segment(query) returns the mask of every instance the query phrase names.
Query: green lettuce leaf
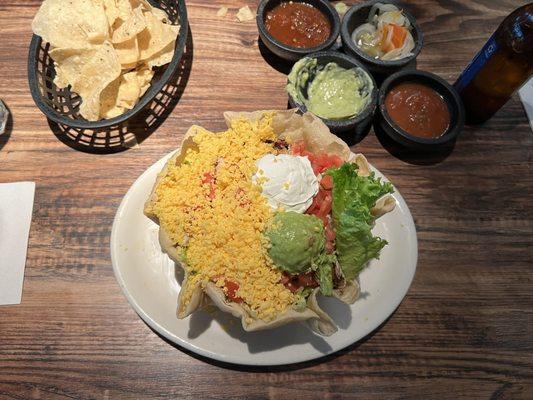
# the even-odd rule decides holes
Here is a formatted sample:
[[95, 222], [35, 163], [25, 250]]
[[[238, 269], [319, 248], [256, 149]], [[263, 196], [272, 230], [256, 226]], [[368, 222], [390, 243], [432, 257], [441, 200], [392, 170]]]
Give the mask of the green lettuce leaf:
[[335, 262], [335, 256], [331, 254], [326, 254], [324, 251], [320, 256], [313, 260], [313, 270], [317, 270], [318, 274], [320, 289], [321, 293], [327, 296], [331, 296], [333, 293], [333, 266]]
[[305, 309], [307, 306], [307, 299], [313, 290], [312, 288], [308, 287], [306, 288], [300, 288], [296, 294], [296, 301], [294, 304], [297, 311], [301, 311]]
[[333, 203], [332, 207], [333, 225], [336, 232], [336, 248], [338, 261], [346, 279], [350, 280], [356, 277], [371, 259], [378, 258], [381, 250], [387, 243], [384, 239], [372, 236], [371, 229], [375, 219], [370, 213], [379, 198], [388, 193], [393, 193], [393, 186], [387, 182], [383, 182], [372, 173], [367, 177], [357, 176], [357, 164], [345, 163], [341, 167], [329, 170], [328, 174], [333, 177]]

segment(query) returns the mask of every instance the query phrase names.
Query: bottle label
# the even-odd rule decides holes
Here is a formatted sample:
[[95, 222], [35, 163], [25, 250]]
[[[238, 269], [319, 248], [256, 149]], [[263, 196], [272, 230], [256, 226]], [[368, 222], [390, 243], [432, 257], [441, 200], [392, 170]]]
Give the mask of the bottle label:
[[498, 49], [498, 45], [495, 38], [495, 34], [493, 34], [484, 46], [465, 69], [458, 79], [454, 85], [455, 89], [459, 92], [462, 92], [467, 85], [471, 82], [491, 57]]

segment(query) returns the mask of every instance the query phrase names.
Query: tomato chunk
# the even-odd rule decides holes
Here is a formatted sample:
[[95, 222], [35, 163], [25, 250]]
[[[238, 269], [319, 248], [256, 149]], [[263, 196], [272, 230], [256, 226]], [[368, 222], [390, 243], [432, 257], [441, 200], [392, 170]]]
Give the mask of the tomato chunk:
[[298, 142], [294, 142], [291, 146], [291, 153], [294, 155], [302, 155], [302, 154], [305, 150], [305, 143], [302, 141], [296, 141]]
[[291, 149], [291, 154], [299, 156], [304, 156], [308, 157], [314, 172], [318, 175], [324, 172], [333, 167], [340, 167], [343, 163], [342, 159], [336, 155], [330, 155], [325, 153], [319, 154], [314, 154], [306, 150], [304, 141], [299, 141], [292, 144]]
[[236, 295], [237, 290], [239, 289], [239, 285], [236, 283], [232, 281], [226, 280], [225, 282], [225, 286], [227, 294], [228, 299], [234, 302], [239, 303], [243, 302], [242, 298]]
[[333, 180], [332, 176], [328, 175], [327, 175], [323, 177], [320, 182], [320, 186], [325, 190], [332, 190], [333, 186]]
[[229, 300], [238, 303], [244, 302], [242, 298], [236, 295], [237, 290], [239, 289], [239, 285], [235, 282], [226, 279], [221, 275], [217, 275], [210, 278], [211, 281], [216, 282], [223, 278], [224, 282], [224, 286], [226, 290], [226, 295]]
[[209, 191], [208, 198], [212, 200], [215, 199], [216, 195], [215, 182], [215, 177], [210, 173], [212, 172], [207, 172], [203, 174], [202, 183], [203, 184], [209, 184]]
[[314, 272], [304, 273], [295, 275], [291, 275], [287, 273], [283, 273], [283, 275], [280, 281], [283, 285], [293, 293], [297, 292], [300, 288], [313, 287], [317, 287], [318, 285]]
[[203, 184], [210, 183], [214, 181], [214, 177], [213, 176], [210, 172], [207, 172], [203, 174], [202, 182]]
[[299, 274], [298, 277], [298, 282], [301, 287], [317, 287], [318, 285], [313, 272], [307, 272], [309, 273]]

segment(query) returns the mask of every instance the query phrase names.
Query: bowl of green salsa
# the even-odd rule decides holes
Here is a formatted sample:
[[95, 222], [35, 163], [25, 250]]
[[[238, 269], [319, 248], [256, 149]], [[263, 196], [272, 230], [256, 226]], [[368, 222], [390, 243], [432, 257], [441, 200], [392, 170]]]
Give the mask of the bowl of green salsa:
[[351, 57], [335, 51], [326, 51], [311, 54], [299, 60], [293, 67], [288, 77], [286, 89], [288, 94], [291, 107], [297, 108], [302, 112], [311, 112], [323, 120], [332, 132], [342, 132], [353, 130], [358, 134], [363, 133], [370, 125], [377, 101], [377, 90], [375, 81], [363, 65]]

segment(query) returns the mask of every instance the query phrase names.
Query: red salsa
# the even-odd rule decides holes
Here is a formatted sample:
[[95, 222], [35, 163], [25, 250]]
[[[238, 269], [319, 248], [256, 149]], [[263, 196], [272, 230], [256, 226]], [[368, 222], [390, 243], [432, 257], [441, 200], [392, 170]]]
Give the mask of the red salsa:
[[450, 113], [447, 104], [441, 95], [433, 89], [423, 84], [411, 82], [397, 84], [386, 96], [385, 101], [385, 107], [388, 114], [397, 125], [405, 131], [414, 136], [426, 138], [437, 138], [443, 135], [447, 130], [450, 124]]
[[265, 23], [267, 31], [275, 39], [285, 45], [297, 48], [310, 48], [318, 46], [325, 42], [329, 37], [331, 33], [331, 24], [327, 17], [318, 9], [306, 3], [289, 1], [281, 3], [266, 13]]

